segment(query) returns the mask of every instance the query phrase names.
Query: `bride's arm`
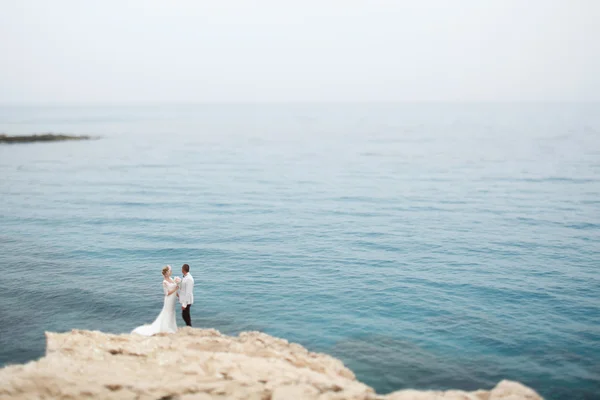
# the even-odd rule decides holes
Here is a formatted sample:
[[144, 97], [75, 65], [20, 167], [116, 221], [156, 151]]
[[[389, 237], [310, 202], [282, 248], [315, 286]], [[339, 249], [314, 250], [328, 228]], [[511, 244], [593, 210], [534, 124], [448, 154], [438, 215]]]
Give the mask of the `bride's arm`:
[[171, 295], [179, 289], [176, 286], [174, 290], [170, 291], [169, 292], [168, 287], [166, 283], [167, 282], [163, 282], [163, 288], [165, 296], [169, 296]]
[[168, 292], [167, 296], [169, 296], [176, 292], [178, 290], [177, 287], [171, 291]]

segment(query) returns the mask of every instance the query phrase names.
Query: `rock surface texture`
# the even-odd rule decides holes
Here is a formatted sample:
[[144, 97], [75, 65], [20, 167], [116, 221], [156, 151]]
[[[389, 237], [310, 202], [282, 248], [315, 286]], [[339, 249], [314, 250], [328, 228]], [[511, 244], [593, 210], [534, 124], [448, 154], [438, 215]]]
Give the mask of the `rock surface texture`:
[[452, 390], [443, 392], [404, 390], [385, 395], [378, 395], [368, 386], [356, 380], [354, 374], [338, 360], [325, 354], [311, 353], [301, 346], [257, 332], [245, 332], [236, 337], [225, 336], [214, 330], [183, 328], [177, 334], [148, 337], [133, 335], [114, 335], [97, 332], [75, 330], [69, 333], [47, 333], [47, 355], [40, 360], [23, 365], [8, 366], [0, 370], [0, 399], [76, 399], [90, 397], [101, 399], [272, 399], [358, 399], [381, 400], [431, 400], [435, 399], [493, 400], [542, 399], [534, 391], [516, 382], [503, 381], [490, 391], [465, 392]]

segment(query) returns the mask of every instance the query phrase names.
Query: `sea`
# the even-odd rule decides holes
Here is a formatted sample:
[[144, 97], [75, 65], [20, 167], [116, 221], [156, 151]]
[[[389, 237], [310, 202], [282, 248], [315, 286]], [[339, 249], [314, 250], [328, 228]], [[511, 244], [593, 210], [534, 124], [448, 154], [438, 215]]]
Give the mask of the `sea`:
[[96, 330], [122, 334], [157, 317], [163, 301], [161, 268], [168, 263], [179, 276], [182, 263], [188, 263], [195, 280], [195, 302], [191, 311], [194, 327], [214, 328], [228, 335], [255, 329], [337, 357], [380, 394], [402, 389], [489, 389], [503, 379], [519, 380], [549, 399], [600, 399], [600, 103], [309, 103], [263, 104], [30, 105], [0, 106], [0, 134], [58, 133], [95, 136], [95, 140], [0, 145], [0, 366], [31, 361], [45, 355], [45, 331]]

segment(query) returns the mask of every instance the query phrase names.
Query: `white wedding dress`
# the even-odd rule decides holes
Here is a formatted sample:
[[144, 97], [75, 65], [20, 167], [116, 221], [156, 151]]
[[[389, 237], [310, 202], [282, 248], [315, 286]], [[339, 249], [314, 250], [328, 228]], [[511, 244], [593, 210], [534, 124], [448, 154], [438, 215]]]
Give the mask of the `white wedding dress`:
[[176, 333], [177, 329], [175, 309], [174, 311], [176, 300], [176, 291], [167, 297], [168, 292], [169, 292], [176, 288], [177, 284], [175, 283], [164, 280], [162, 284], [164, 292], [164, 304], [160, 313], [154, 322], [149, 325], [144, 325], [136, 328], [131, 332], [133, 333], [146, 336], [151, 336], [158, 333]]

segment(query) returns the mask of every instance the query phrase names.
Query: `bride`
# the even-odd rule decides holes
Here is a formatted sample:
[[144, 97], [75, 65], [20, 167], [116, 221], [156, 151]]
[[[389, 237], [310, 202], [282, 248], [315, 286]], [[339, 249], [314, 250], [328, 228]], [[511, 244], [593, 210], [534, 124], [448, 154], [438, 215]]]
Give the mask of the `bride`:
[[134, 329], [132, 332], [138, 334], [146, 336], [151, 336], [158, 333], [175, 333], [177, 330], [176, 318], [174, 309], [176, 300], [176, 293], [178, 289], [178, 283], [171, 278], [171, 267], [168, 265], [161, 270], [164, 278], [162, 285], [165, 297], [164, 298], [164, 304], [160, 313], [154, 322], [150, 325], [143, 325]]

